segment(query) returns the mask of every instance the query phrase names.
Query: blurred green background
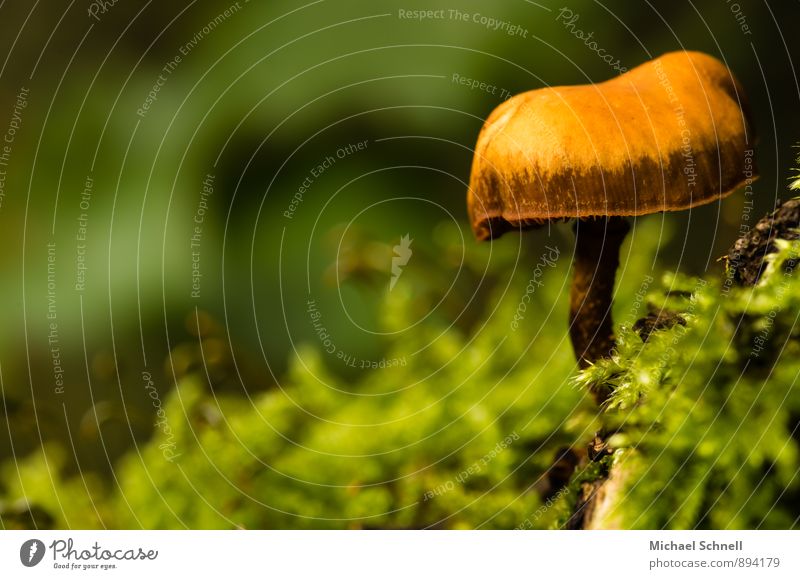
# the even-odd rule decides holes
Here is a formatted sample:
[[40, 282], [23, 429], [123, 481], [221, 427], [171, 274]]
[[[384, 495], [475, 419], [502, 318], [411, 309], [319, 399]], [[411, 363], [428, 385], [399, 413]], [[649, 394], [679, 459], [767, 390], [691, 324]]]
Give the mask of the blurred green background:
[[[75, 493], [90, 498], [88, 479], [110, 492], [126, 486], [120, 465], [138, 459], [158, 470], [175, 466], [159, 452], [138, 452], [160, 428], [157, 407], [166, 407], [171, 429], [197, 411], [210, 424], [232, 414], [243, 420], [212, 453], [191, 456], [227, 472], [215, 462], [265, 443], [260, 463], [227, 482], [235, 489], [265, 488], [262, 494], [232, 493], [252, 526], [325, 526], [326, 503], [350, 499], [320, 495], [318, 508], [298, 499], [294, 515], [260, 519], [285, 497], [314, 485], [355, 488], [421, 469], [431, 472], [455, 453], [465, 465], [514, 432], [528, 445], [507, 465], [522, 489], [548, 469], [559, 446], [577, 444], [591, 427], [593, 407], [567, 383], [575, 368], [566, 336], [566, 301], [572, 234], [564, 224], [478, 247], [466, 221], [465, 197], [472, 150], [483, 120], [505, 95], [545, 86], [605, 81], [616, 73], [557, 19], [561, 7], [580, 15], [576, 24], [628, 68], [671, 50], [702, 50], [723, 59], [744, 84], [759, 134], [755, 216], [763, 215], [783, 196], [800, 126], [793, 31], [798, 2], [549, 2], [348, 2], [140, 2], [121, 0], [103, 10], [86, 1], [35, 3], [13, 0], [0, 5], [0, 134], [13, 121], [20, 90], [28, 91], [11, 147], [0, 214], [2, 250], [0, 361], [3, 408], [0, 445], [6, 491], [22, 480], [15, 465], [51, 447], [57, 472], [85, 483]], [[627, 304], [646, 276], [670, 270], [692, 275], [715, 274], [742, 221], [743, 195], [679, 214], [639, 219], [624, 249], [618, 304]], [[558, 247], [561, 256], [518, 331], [510, 332], [507, 324], [546, 245]], [[168, 507], [142, 502], [133, 518], [110, 514], [87, 520], [25, 519], [20, 524], [170, 526]], [[390, 293], [392, 249], [407, 234], [414, 255]], [[357, 472], [363, 452], [387, 468], [354, 481], [333, 466], [349, 459]], [[377, 492], [344, 517], [358, 519], [392, 507], [394, 502]], [[485, 27], [475, 13], [519, 27], [514, 34]], [[402, 10], [444, 10], [445, 18], [409, 19]], [[197, 479], [191, 488], [224, 512], [209, 491], [212, 483]], [[277, 482], [265, 474], [297, 447], [306, 449], [280, 468]], [[230, 436], [249, 421], [265, 440]], [[475, 517], [487, 519], [512, 504], [507, 496]], [[454, 81], [454, 75], [483, 82], [499, 90], [473, 89]], [[425, 414], [450, 394], [460, 401], [438, 415]], [[482, 360], [492, 366], [492, 387], [478, 381]], [[187, 521], [186, 526], [219, 526], [224, 519]], [[485, 390], [494, 396], [483, 416], [477, 411]], [[443, 506], [433, 519], [445, 519], [462, 506]], [[480, 434], [486, 443], [471, 450], [462, 447]], [[341, 425], [314, 439], [317, 425]], [[186, 400], [171, 395], [177, 385], [186, 384]], [[314, 329], [319, 318], [334, 349]], [[6, 501], [6, 523], [19, 508]], [[502, 524], [514, 526], [529, 505]], [[449, 479], [419, 484], [420, 493]], [[62, 483], [44, 480], [56, 497]], [[470, 15], [466, 21], [451, 17], [451, 9]], [[386, 404], [364, 404], [377, 395]]]

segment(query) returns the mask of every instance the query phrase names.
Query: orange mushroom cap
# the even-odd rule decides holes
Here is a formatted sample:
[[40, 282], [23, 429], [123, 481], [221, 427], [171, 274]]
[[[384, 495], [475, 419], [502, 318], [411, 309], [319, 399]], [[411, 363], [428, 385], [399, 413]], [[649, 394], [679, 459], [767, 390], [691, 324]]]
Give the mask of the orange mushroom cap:
[[[663, 55], [613, 79], [598, 84], [545, 88], [522, 93], [499, 105], [487, 119], [478, 138], [473, 161], [467, 203], [474, 234], [480, 240], [496, 238], [508, 230], [538, 226], [548, 221], [606, 216], [631, 216], [686, 209], [723, 198], [745, 182], [745, 156], [751, 156], [754, 136], [746, 98], [740, 84], [722, 62], [704, 53], [683, 51]], [[750, 158], [748, 179], [758, 177], [754, 160]]]

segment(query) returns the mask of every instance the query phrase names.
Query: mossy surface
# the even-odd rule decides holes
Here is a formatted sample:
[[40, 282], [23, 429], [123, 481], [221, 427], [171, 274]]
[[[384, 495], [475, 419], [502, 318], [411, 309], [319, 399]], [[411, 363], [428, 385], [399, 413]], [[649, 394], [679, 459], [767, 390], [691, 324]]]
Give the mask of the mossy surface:
[[603, 428], [611, 448], [634, 450], [627, 454], [625, 468], [630, 471], [617, 514], [625, 528], [793, 528], [798, 525], [798, 492], [800, 475], [798, 457], [798, 419], [800, 415], [800, 345], [797, 319], [800, 314], [800, 282], [794, 268], [800, 246], [797, 241], [775, 240], [776, 252], [768, 254], [766, 266], [756, 287], [724, 286], [724, 282], [665, 275], [661, 283], [665, 291], [650, 294], [651, 309], [676, 312], [687, 322], [651, 332], [646, 343], [629, 327], [620, 328], [617, 353], [580, 374], [575, 381], [585, 388], [601, 383], [613, 391], [603, 413]]
[[[654, 255], [661, 225], [651, 220], [634, 232], [637, 252], [623, 248], [625, 264], [616, 295], [618, 348], [614, 356], [578, 374], [566, 329], [570, 238], [549, 239], [550, 246], [560, 243], [562, 259], [538, 274], [522, 267], [510, 244], [483, 246], [468, 255], [461, 282], [424, 325], [392, 342], [385, 357], [409, 362], [348, 377], [336, 371], [336, 362], [311, 343], [298, 348], [289, 371], [276, 387], [249, 397], [213, 392], [200, 374], [184, 376], [163, 399], [170, 432], [156, 428], [150, 442], [132, 448], [114, 467], [113, 477], [68, 473], [61, 467], [70, 446], [53, 446], [2, 467], [0, 509], [5, 527], [141, 528], [557, 528], [564, 525], [578, 500], [580, 485], [613, 467], [622, 455], [630, 472], [620, 515], [625, 527], [638, 528], [797, 528], [800, 481], [798, 467], [800, 283], [791, 265], [797, 243], [780, 241], [756, 287], [725, 286], [724, 276], [704, 280], [651, 271]], [[455, 242], [443, 233], [426, 266], [403, 274], [420, 281], [386, 295], [382, 327], [390, 332], [407, 326], [431, 296], [427, 291], [442, 265], [461, 258], [448, 252]], [[570, 470], [599, 431], [614, 454], [578, 466], [578, 474], [565, 486]], [[648, 312], [669, 311], [685, 323], [650, 325], [646, 343], [632, 327]], [[588, 394], [591, 385], [612, 389], [610, 400], [598, 411]], [[475, 293], [468, 318], [453, 324], [453, 313]], [[523, 311], [520, 306], [532, 279], [541, 279]], [[536, 248], [526, 260], [536, 265]]]

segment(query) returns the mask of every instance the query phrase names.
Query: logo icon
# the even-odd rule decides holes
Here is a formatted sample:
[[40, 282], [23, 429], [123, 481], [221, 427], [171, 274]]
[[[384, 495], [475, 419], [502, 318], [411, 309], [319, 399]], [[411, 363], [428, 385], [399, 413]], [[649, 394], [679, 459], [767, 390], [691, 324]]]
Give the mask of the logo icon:
[[33, 567], [41, 562], [45, 554], [45, 546], [43, 542], [37, 539], [32, 539], [24, 542], [20, 549], [20, 559], [23, 565], [27, 567]]
[[390, 292], [394, 288], [403, 271], [403, 267], [407, 265], [413, 253], [410, 247], [414, 239], [410, 239], [409, 234], [404, 235], [406, 236], [401, 237], [400, 244], [393, 247], [394, 254], [392, 258], [392, 262], [390, 286]]

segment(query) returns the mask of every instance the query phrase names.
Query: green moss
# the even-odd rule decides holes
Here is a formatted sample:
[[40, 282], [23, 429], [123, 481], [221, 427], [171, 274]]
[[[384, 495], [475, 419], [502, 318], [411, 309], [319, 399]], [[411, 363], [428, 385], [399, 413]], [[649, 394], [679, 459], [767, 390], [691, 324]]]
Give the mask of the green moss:
[[608, 476], [610, 470], [619, 456], [624, 451], [617, 451], [616, 455], [607, 455], [598, 460], [587, 461], [578, 467], [567, 485], [559, 491], [553, 504], [554, 511], [550, 528], [555, 529], [565, 528], [570, 518], [575, 514], [578, 503], [583, 496], [583, 483], [592, 483], [603, 480]]
[[688, 323], [652, 333], [645, 343], [629, 328], [620, 328], [619, 348], [612, 360], [602, 361], [579, 375], [575, 381], [582, 386], [607, 385], [614, 389], [603, 413], [604, 431], [613, 434], [611, 445], [636, 451], [626, 466], [631, 471], [621, 514], [627, 528], [782, 528], [796, 526], [798, 487], [798, 445], [796, 429], [800, 412], [800, 365], [797, 317], [800, 310], [800, 282], [793, 266], [799, 247], [797, 242], [780, 241], [758, 286], [725, 288], [720, 282], [665, 275], [661, 299], [652, 294], [650, 308], [677, 311]]
[[[566, 326], [570, 242], [559, 243], [562, 256], [530, 298], [516, 331], [511, 327], [532, 273], [517, 262], [535, 264], [541, 249], [519, 258], [512, 243], [499, 243], [469, 251], [465, 263], [449, 259], [456, 232], [438, 231], [436, 248], [404, 273], [407, 289], [386, 294], [381, 312], [384, 331], [400, 333], [386, 345], [385, 358], [407, 359], [407, 364], [350, 376], [313, 343], [299, 347], [280, 386], [250, 398], [211, 392], [200, 377], [185, 377], [163, 400], [170, 433], [156, 429], [149, 443], [131, 450], [116, 465], [113, 479], [65, 477], [58, 460], [32, 455], [17, 472], [15, 462], [4, 465], [0, 494], [0, 513], [7, 526], [12, 506], [24, 500], [50, 517], [55, 527], [186, 528], [546, 528], [562, 526], [574, 508], [582, 482], [592, 480], [622, 456], [631, 471], [622, 512], [625, 525], [637, 528], [793, 528], [798, 508], [798, 444], [791, 434], [800, 416], [800, 348], [796, 320], [800, 307], [800, 284], [792, 270], [782, 267], [795, 248], [783, 243], [757, 288], [725, 288], [721, 282], [669, 274], [656, 281], [651, 266], [663, 223], [645, 220], [625, 247], [617, 304], [619, 347], [614, 357], [577, 374]], [[563, 447], [585, 448], [596, 431], [604, 431], [616, 454], [582, 467], [566, 488], [547, 488], [548, 471]], [[436, 303], [435, 286], [423, 280], [451, 261], [462, 270], [455, 288], [414, 332], [400, 331], [418, 320], [420, 304]], [[653, 331], [646, 344], [630, 327], [646, 313], [646, 305], [679, 313], [687, 325]], [[614, 393], [599, 414], [587, 393], [590, 386], [610, 387]]]

